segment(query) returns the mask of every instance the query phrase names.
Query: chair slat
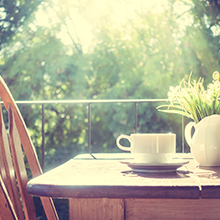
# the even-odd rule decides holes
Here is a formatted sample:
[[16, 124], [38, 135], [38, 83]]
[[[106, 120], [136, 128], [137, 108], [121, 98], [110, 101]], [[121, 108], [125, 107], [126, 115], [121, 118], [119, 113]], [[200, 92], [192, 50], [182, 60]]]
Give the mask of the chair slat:
[[8, 138], [2, 114], [1, 107], [0, 109], [0, 157], [1, 165], [0, 163], [1, 171], [1, 176], [11, 200], [18, 217], [19, 217], [19, 220], [24, 220], [24, 214], [22, 208], [21, 202], [16, 180], [14, 168], [10, 151]]
[[14, 116], [12, 112], [12, 110], [9, 106], [8, 110], [9, 116], [9, 130], [10, 146], [14, 164], [15, 171], [19, 187], [20, 194], [22, 199], [23, 207], [26, 219], [32, 220], [36, 219], [35, 209], [34, 206], [32, 197], [26, 192], [26, 187], [28, 180], [25, 164], [24, 162], [22, 149], [18, 131], [15, 123]]

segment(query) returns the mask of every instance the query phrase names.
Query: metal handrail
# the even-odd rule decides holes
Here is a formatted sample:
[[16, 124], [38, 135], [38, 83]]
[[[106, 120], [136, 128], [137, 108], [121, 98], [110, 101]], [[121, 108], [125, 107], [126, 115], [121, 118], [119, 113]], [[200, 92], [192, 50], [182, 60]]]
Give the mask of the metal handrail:
[[138, 103], [155, 102], [165, 102], [169, 100], [167, 99], [96, 99], [98, 100], [94, 99], [89, 100], [89, 99], [87, 100], [45, 100], [27, 101], [16, 101], [17, 104], [77, 104], [100, 103], [133, 103], [137, 102]]

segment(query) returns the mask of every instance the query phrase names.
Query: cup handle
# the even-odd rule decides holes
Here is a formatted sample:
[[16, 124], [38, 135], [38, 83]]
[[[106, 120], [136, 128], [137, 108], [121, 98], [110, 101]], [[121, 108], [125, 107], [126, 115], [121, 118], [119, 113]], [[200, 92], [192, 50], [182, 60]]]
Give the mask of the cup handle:
[[119, 149], [120, 148], [122, 150], [126, 151], [130, 151], [130, 148], [132, 147], [125, 147], [120, 144], [120, 140], [123, 139], [127, 139], [130, 143], [131, 146], [131, 140], [130, 136], [126, 135], [122, 135], [124, 134], [120, 135], [116, 140], [116, 143]]
[[191, 122], [187, 124], [185, 128], [185, 137], [186, 141], [191, 148], [191, 146], [192, 139], [191, 132], [193, 127], [195, 126], [195, 122]]

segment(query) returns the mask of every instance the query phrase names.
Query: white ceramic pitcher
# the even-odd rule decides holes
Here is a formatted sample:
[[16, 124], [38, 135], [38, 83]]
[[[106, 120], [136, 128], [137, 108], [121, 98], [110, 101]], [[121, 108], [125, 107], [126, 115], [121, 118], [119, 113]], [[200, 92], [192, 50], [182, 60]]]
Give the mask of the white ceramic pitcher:
[[[220, 166], [220, 115], [212, 115], [206, 117], [196, 124], [197, 123], [191, 122], [186, 126], [185, 131], [185, 137], [187, 142], [191, 148], [191, 152], [196, 161], [202, 166]], [[192, 130], [193, 126], [195, 129], [195, 131], [192, 137], [191, 133], [192, 135]]]

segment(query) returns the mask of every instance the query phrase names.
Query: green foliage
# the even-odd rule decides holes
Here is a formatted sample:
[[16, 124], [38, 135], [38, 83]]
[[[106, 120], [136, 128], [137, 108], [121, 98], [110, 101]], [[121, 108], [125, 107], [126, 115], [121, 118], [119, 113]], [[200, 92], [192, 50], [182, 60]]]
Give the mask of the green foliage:
[[23, 31], [23, 27], [24, 23], [28, 20], [34, 11], [36, 11], [37, 7], [41, 2], [40, 0], [31, 1], [25, 0], [1, 0], [0, 3], [0, 16], [1, 20], [0, 25], [0, 48], [2, 49], [4, 45], [8, 45], [6, 44], [11, 40], [14, 35], [22, 31]]
[[[114, 7], [109, 6], [108, 11], [103, 11], [101, 23], [96, 20], [91, 20], [89, 13], [85, 13], [89, 4], [87, 0], [59, 4], [59, 2], [42, 2], [41, 7], [44, 12], [49, 13], [51, 9], [56, 16], [56, 24], [50, 19], [51, 28], [40, 26], [35, 22], [27, 24], [20, 33], [16, 35], [4, 51], [4, 56], [1, 61], [1, 73], [9, 86], [16, 100], [95, 99], [154, 98], [166, 98], [166, 93], [170, 86], [177, 83], [189, 72], [193, 70], [194, 76], [206, 76], [207, 80], [211, 79], [207, 74], [219, 68], [218, 35], [213, 33], [212, 29], [217, 23], [216, 17], [208, 10], [209, 6], [199, 1], [185, 1], [169, 2], [160, 10], [145, 8], [136, 11], [136, 15], [132, 19], [128, 19], [122, 23], [117, 23], [113, 18]], [[50, 105], [45, 107], [46, 155], [46, 170], [56, 165], [81, 152], [85, 152], [87, 147], [87, 110], [85, 105]], [[115, 138], [121, 133], [128, 134], [134, 132], [134, 104], [110, 104], [108, 105], [92, 105], [92, 151], [97, 152], [103, 152], [118, 151], [115, 145]], [[170, 131], [180, 133], [181, 119], [158, 113], [155, 109], [158, 104], [138, 104], [138, 132], [161, 132]], [[41, 155], [41, 107], [34, 105], [29, 108], [21, 107], [22, 112], [32, 135], [39, 155]], [[93, 33], [94, 39], [91, 46], [86, 51], [77, 32], [70, 32], [70, 25], [74, 25], [74, 19], [71, 15], [73, 9], [93, 26]], [[65, 27], [72, 43], [67, 46], [56, 35]], [[175, 6], [181, 4], [190, 6], [182, 14], [174, 10]], [[191, 18], [191, 23], [180, 26], [181, 21], [189, 17]]]

